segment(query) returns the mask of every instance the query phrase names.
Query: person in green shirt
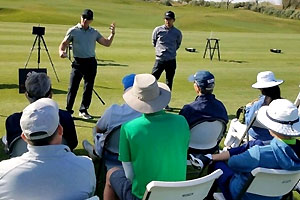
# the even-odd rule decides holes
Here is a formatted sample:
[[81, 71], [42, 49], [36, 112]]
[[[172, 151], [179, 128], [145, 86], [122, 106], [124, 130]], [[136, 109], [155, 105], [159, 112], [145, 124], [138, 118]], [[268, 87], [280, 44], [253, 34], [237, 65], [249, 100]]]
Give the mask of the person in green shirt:
[[111, 200], [116, 199], [125, 200], [142, 199], [148, 183], [154, 180], [159, 181], [181, 181], [186, 179], [186, 166], [188, 143], [189, 145], [190, 132], [188, 124], [183, 116], [167, 113], [163, 109], [169, 102], [171, 98], [171, 94], [170, 90], [166, 84], [157, 82], [154, 76], [150, 74], [138, 74], [135, 78], [133, 86], [124, 93], [123, 97], [126, 103], [132, 108], [142, 113], [142, 116], [126, 123], [121, 126], [119, 153], [119, 160], [122, 161], [123, 169], [117, 168], [113, 168], [107, 172], [106, 183], [104, 191], [104, 200]]

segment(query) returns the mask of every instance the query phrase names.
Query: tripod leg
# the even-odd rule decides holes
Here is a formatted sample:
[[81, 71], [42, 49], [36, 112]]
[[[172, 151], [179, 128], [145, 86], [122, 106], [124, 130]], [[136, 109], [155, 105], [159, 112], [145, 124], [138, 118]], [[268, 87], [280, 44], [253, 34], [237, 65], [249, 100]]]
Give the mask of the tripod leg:
[[25, 64], [24, 68], [26, 68], [30, 59], [32, 53], [38, 37], [37, 35], [36, 37], [33, 44], [32, 48], [31, 48], [29, 56]]
[[39, 36], [41, 37], [46, 51], [50, 62], [56, 77], [56, 78], [59, 83], [59, 79], [58, 76], [54, 67], [54, 65], [50, 56], [47, 46], [43, 37], [44, 36]]

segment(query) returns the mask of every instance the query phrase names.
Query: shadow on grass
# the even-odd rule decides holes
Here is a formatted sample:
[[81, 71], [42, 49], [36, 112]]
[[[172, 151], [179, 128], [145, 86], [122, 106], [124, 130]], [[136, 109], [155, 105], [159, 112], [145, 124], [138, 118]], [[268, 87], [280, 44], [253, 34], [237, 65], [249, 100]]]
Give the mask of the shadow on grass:
[[115, 61], [113, 60], [107, 60], [97, 59], [98, 63], [97, 62], [97, 66], [104, 66], [119, 67], [128, 67], [128, 65], [126, 64], [115, 63]]
[[235, 116], [237, 115], [228, 115], [229, 120], [231, 120], [237, 117]]
[[19, 85], [17, 84], [0, 84], [0, 89], [14, 89], [19, 88]]
[[224, 62], [236, 63], [240, 64], [244, 63], [248, 63], [248, 61], [232, 60], [222, 59], [220, 60]]
[[[74, 121], [77, 120], [77, 121], [81, 121], [89, 123], [91, 123], [95, 124], [98, 120], [97, 119], [101, 117], [99, 116], [93, 116], [94, 119], [84, 119], [80, 117], [73, 117], [75, 116], [72, 117]], [[78, 127], [89, 128], [91, 127], [87, 126], [75, 125]]]
[[67, 91], [63, 90], [56, 89], [52, 88], [53, 95], [54, 94], [67, 94]]

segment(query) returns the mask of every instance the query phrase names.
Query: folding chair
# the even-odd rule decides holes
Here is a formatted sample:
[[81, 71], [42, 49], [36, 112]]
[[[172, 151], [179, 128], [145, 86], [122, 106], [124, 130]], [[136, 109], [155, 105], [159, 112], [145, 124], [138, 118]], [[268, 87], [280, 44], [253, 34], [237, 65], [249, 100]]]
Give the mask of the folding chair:
[[205, 121], [201, 121], [191, 127], [191, 134], [190, 138], [189, 147], [197, 153], [215, 153], [216, 149], [218, 150], [218, 147], [219, 143], [223, 136], [226, 130], [226, 124], [223, 120], [217, 119], [212, 119], [214, 120]]
[[150, 182], [146, 187], [146, 192], [145, 190], [144, 196], [142, 200], [196, 200], [200, 200], [204, 199], [207, 195], [211, 187], [215, 180], [223, 174], [222, 170], [219, 169], [204, 177], [195, 179], [193, 180], [173, 182], [155, 181]]
[[100, 198], [99, 197], [95, 195], [95, 196], [90, 197], [90, 198], [84, 200], [100, 200]]
[[251, 127], [267, 128], [265, 126], [258, 121], [257, 122], [256, 118], [258, 111], [256, 111], [253, 116], [251, 120], [250, 121], [250, 122], [245, 130], [245, 131], [242, 136], [238, 146], [240, 146], [243, 142], [243, 141], [246, 136], [246, 141], [249, 142], [249, 134], [248, 132]]
[[[268, 197], [277, 197], [282, 196], [292, 191], [295, 186], [300, 178], [300, 170], [296, 171], [292, 171], [276, 169], [270, 169], [258, 167], [252, 170], [250, 175], [247, 181], [242, 189], [237, 196], [236, 200], [240, 200], [246, 192], [248, 193], [255, 194]], [[217, 200], [225, 200], [225, 199], [222, 193], [214, 193], [214, 198]]]

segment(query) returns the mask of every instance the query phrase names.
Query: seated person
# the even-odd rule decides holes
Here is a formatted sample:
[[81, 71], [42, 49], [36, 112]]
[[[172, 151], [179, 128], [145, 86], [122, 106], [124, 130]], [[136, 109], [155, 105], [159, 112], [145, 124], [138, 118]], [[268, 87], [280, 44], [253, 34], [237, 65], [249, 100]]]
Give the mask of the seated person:
[[143, 115], [122, 125], [121, 129], [120, 140], [119, 159], [122, 163], [124, 170], [119, 168], [114, 167], [107, 172], [105, 189], [104, 190], [104, 200], [120, 199], [125, 200], [142, 199], [148, 183], [154, 180], [161, 181], [181, 181], [186, 179], [187, 155], [190, 133], [188, 125], [184, 117], [170, 113], [166, 113], [163, 109], [167, 106], [171, 98], [171, 92], [167, 85], [163, 83], [158, 83], [153, 75], [149, 74], [138, 74], [135, 78], [133, 86], [124, 93], [123, 97], [126, 103], [132, 108], [139, 112], [143, 113]]
[[195, 101], [189, 104], [183, 106], [179, 114], [185, 117], [190, 127], [191, 127], [196, 123], [204, 120], [219, 119], [223, 120], [227, 125], [228, 121], [228, 117], [226, 109], [222, 102], [215, 98], [213, 92], [215, 85], [215, 80], [214, 75], [207, 71], [199, 71], [189, 77], [190, 81], [194, 82], [194, 89], [197, 94]]
[[94, 167], [93, 163], [90, 158], [83, 156], [77, 156], [71, 152], [69, 147], [62, 144], [63, 129], [59, 122], [59, 111], [57, 103], [49, 98], [42, 98], [30, 104], [24, 109], [20, 120], [20, 124], [22, 131], [21, 137], [28, 145], [28, 152], [24, 153], [23, 155], [0, 162], [0, 195], [1, 199], [35, 200], [44, 199], [58, 200], [65, 199], [86, 199], [93, 196], [96, 185], [96, 181]]
[[[44, 73], [40, 73], [32, 72], [28, 76], [25, 82], [25, 86], [26, 90], [25, 95], [29, 102], [32, 103], [41, 98], [45, 97], [52, 98], [52, 91], [50, 78]], [[69, 146], [72, 152], [78, 143], [74, 122], [70, 114], [66, 111], [59, 109], [60, 124], [62, 125], [64, 134], [63, 137], [63, 143]], [[22, 131], [20, 125], [20, 119], [22, 115], [22, 111], [11, 115], [7, 118], [5, 123], [6, 127], [7, 146], [10, 154], [12, 151], [11, 144], [15, 141], [21, 137]]]
[[[121, 105], [114, 104], [107, 109], [98, 121], [95, 128], [97, 133], [98, 134], [94, 135], [95, 147], [86, 140], [83, 141], [83, 146], [87, 151], [92, 159], [96, 159], [96, 157], [102, 157], [102, 153], [104, 142], [109, 133], [113, 130], [120, 127], [123, 123], [131, 120], [141, 116], [141, 113], [133, 109], [125, 103]], [[104, 158], [106, 166], [109, 169], [114, 166], [122, 164], [118, 160], [118, 156], [108, 151], [104, 151]], [[122, 80], [123, 86], [125, 91], [133, 85], [135, 74], [130, 74], [125, 76]]]
[[[257, 82], [252, 85], [252, 87], [261, 90], [261, 95], [258, 100], [256, 100], [246, 105], [245, 112], [245, 125], [241, 124], [237, 119], [233, 119], [230, 124], [226, 138], [224, 142], [225, 146], [231, 146], [233, 147], [238, 145], [236, 144], [232, 144], [230, 140], [231, 135], [234, 135], [235, 137], [239, 137], [239, 142], [246, 128], [250, 123], [256, 111], [261, 107], [265, 105], [269, 105], [273, 100], [281, 98], [281, 95], [279, 85], [284, 81], [275, 79], [273, 72], [269, 71], [265, 71], [258, 73], [257, 78]], [[267, 129], [261, 127], [257, 127], [253, 126], [248, 131], [251, 140], [258, 139], [268, 144], [273, 137], [269, 133]]]
[[[217, 120], [222, 120], [226, 125], [228, 122], [228, 117], [226, 109], [222, 102], [215, 98], [213, 92], [215, 85], [215, 79], [213, 75], [208, 71], [199, 71], [189, 77], [189, 80], [194, 82], [194, 89], [197, 94], [195, 101], [189, 104], [183, 106], [179, 114], [185, 117], [191, 129], [195, 124], [202, 121]], [[219, 150], [219, 145], [211, 149], [205, 150], [200, 150], [189, 147], [189, 153], [210, 153], [215, 152]]]
[[[209, 154], [198, 157], [205, 163], [213, 161], [214, 169], [222, 169], [223, 173], [217, 182], [219, 187], [224, 195], [226, 199], [235, 199], [238, 193], [246, 182], [248, 176], [251, 171], [257, 167], [261, 167], [273, 169], [296, 170], [300, 170], [300, 141], [295, 138], [300, 136], [300, 124], [298, 110], [294, 104], [285, 99], [278, 99], [271, 102], [268, 106], [264, 106], [259, 109], [257, 117], [257, 120], [265, 126], [273, 137], [270, 144], [265, 145], [259, 140], [254, 140], [240, 147], [230, 149], [219, 154]], [[247, 193], [243, 197], [244, 200], [266, 199], [258, 195]], [[270, 199], [280, 199], [280, 197], [269, 198]], [[228, 163], [223, 162], [228, 160]]]

